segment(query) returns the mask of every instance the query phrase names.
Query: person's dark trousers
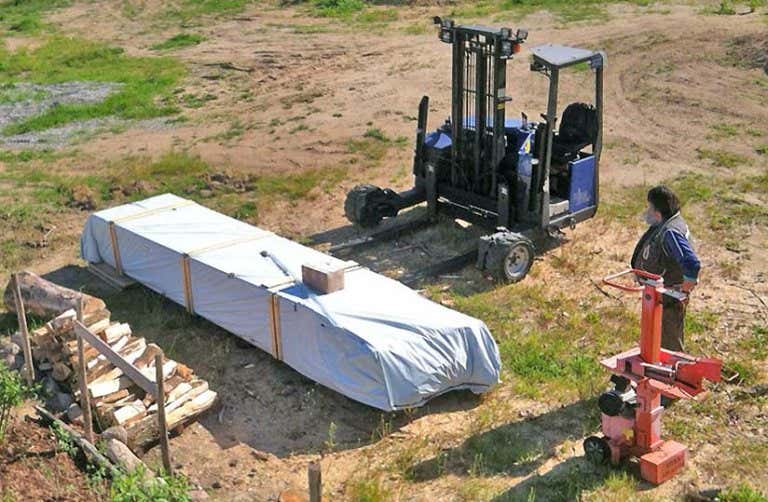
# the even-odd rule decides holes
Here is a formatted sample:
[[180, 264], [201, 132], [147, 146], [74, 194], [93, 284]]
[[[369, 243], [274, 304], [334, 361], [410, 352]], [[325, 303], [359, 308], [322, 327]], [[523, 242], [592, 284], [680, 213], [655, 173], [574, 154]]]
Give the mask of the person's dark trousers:
[[686, 304], [681, 302], [676, 301], [666, 300], [663, 306], [662, 323], [661, 346], [668, 350], [681, 352], [684, 351], [684, 324]]
[[[686, 304], [681, 302], [666, 300], [663, 305], [662, 322], [662, 331], [661, 344], [664, 349], [681, 352], [684, 350], [684, 323]], [[661, 396], [661, 405], [666, 408], [672, 405], [674, 399], [667, 398], [666, 396]]]

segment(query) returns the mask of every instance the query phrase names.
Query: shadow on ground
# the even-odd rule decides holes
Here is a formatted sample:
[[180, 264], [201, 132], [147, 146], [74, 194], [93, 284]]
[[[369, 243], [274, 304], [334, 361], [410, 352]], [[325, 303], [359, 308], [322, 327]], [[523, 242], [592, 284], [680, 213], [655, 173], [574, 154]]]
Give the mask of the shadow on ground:
[[[468, 392], [453, 392], [435, 399], [425, 406], [411, 412], [386, 413], [353, 401], [304, 377], [288, 366], [204, 319], [191, 316], [181, 306], [139, 285], [124, 291], [117, 291], [94, 277], [83, 267], [70, 265], [46, 274], [45, 278], [67, 287], [104, 298], [113, 320], [130, 323], [134, 333], [162, 347], [168, 356], [189, 366], [220, 395], [219, 405], [201, 417], [200, 424], [208, 430], [220, 446], [225, 449], [241, 444], [282, 457], [294, 453], [317, 453], [332, 446], [335, 451], [353, 448], [375, 441], [423, 415], [471, 408], [479, 404], [479, 398]], [[15, 323], [15, 317], [12, 313], [7, 321]]]
[[[423, 287], [437, 280], [448, 281], [458, 294], [475, 294], [494, 288], [496, 284], [477, 270], [473, 259], [471, 263], [441, 273], [437, 277], [427, 272], [432, 266], [476, 250], [480, 237], [492, 231], [473, 225], [463, 229], [452, 218], [438, 216], [434, 223], [419, 227], [417, 230], [400, 233], [396, 237], [371, 244], [367, 243], [362, 247], [330, 252], [335, 256], [344, 259], [351, 259], [372, 270], [404, 282], [415, 287]], [[319, 250], [326, 251], [341, 244], [363, 239], [377, 233], [425, 218], [425, 207], [419, 206], [394, 218], [385, 219], [380, 225], [372, 229], [361, 229], [352, 225], [347, 225], [309, 236], [307, 240]], [[567, 241], [543, 236], [535, 241], [537, 256], [550, 251]]]

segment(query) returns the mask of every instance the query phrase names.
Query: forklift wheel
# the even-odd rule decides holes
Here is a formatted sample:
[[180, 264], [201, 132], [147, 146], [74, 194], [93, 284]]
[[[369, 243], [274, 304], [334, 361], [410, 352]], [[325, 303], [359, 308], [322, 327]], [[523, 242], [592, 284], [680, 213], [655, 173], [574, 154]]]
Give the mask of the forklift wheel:
[[500, 232], [489, 236], [481, 238], [479, 253], [479, 264], [481, 269], [487, 271], [497, 280], [502, 282], [513, 283], [521, 281], [528, 273], [532, 265], [534, 257], [534, 250], [533, 243], [522, 235], [509, 232]]
[[384, 217], [377, 211], [373, 200], [382, 190], [380, 188], [370, 184], [363, 184], [356, 186], [348, 192], [344, 207], [346, 216], [349, 221], [354, 224], [364, 228], [371, 228], [377, 226]]
[[605, 439], [597, 436], [590, 436], [584, 440], [583, 445], [585, 456], [590, 462], [597, 465], [601, 465], [607, 462], [610, 457], [610, 448]]

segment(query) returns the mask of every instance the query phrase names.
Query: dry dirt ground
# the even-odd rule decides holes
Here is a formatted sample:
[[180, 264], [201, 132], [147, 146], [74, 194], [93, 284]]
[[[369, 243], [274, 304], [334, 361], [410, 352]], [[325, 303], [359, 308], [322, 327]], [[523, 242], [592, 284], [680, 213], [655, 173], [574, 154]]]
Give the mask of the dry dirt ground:
[[[86, 213], [63, 215], [55, 254], [39, 255], [25, 267], [70, 285], [89, 288], [104, 296], [115, 318], [130, 320], [136, 331], [163, 346], [172, 357], [193, 367], [221, 395], [221, 406], [170, 442], [177, 468], [220, 500], [274, 500], [283, 489], [304, 487], [307, 462], [320, 458], [328, 500], [358, 499], [365, 489], [388, 493], [393, 500], [515, 500], [535, 493], [543, 500], [575, 495], [569, 484], [593, 468], [582, 460], [581, 440], [595, 430], [584, 430], [584, 417], [594, 413], [594, 401], [546, 395], [520, 398], [507, 382], [487, 397], [453, 392], [414, 412], [385, 415], [316, 385], [259, 350], [245, 346], [225, 332], [140, 289], [121, 293], [105, 291], [88, 277], [77, 260], [76, 237]], [[415, 35], [402, 30], [444, 13], [440, 6], [404, 8], [405, 16], [387, 29], [363, 30], [319, 20], [292, 9], [249, 9], [235, 19], [215, 21], [196, 28], [208, 40], [173, 53], [192, 68], [182, 92], [216, 97], [201, 108], [184, 111], [190, 120], [170, 128], [149, 131], [138, 128], [98, 136], [78, 145], [79, 155], [65, 160], [72, 172], [88, 172], [113, 159], [132, 154], [159, 155], [171, 149], [189, 149], [220, 170], [239, 174], [290, 173], [347, 166], [347, 176], [339, 185], [317, 190], [310, 199], [273, 202], [259, 211], [258, 225], [289, 236], [302, 237], [344, 226], [343, 203], [346, 190], [363, 181], [401, 189], [409, 186], [410, 145], [418, 101], [425, 92], [431, 96], [431, 128], [449, 115], [450, 53], [430, 29]], [[549, 42], [603, 49], [607, 52], [605, 134], [601, 179], [605, 208], [599, 217], [567, 232], [565, 242], [541, 255], [523, 286], [576, 300], [589, 299], [590, 308], [600, 309], [621, 301], [598, 292], [592, 280], [624, 267], [640, 230], [639, 215], [626, 215], [627, 193], [686, 171], [696, 178], [766, 174], [766, 156], [755, 153], [756, 145], [768, 142], [768, 88], [755, 83], [765, 75], [751, 62], [765, 53], [766, 15], [705, 16], [697, 5], [666, 4], [650, 7], [611, 6], [608, 18], [569, 26], [543, 12], [525, 17], [530, 45]], [[741, 390], [720, 384], [704, 409], [682, 404], [671, 414], [697, 413], [697, 423], [686, 422], [691, 463], [681, 475], [662, 486], [603, 484], [603, 478], [574, 492], [582, 497], [674, 499], [703, 490], [746, 482], [768, 492], [764, 457], [768, 449], [764, 400], [744, 406], [722, 426], [716, 411]], [[706, 214], [689, 214], [704, 268], [702, 283], [692, 303], [692, 312], [716, 314], [715, 327], [690, 341], [727, 359], [756, 323], [765, 327], [768, 314], [768, 235], [764, 226], [751, 226], [734, 249], [705, 227]], [[65, 32], [122, 46], [129, 54], [151, 54], [149, 47], [177, 31], [152, 20], [162, 2], [142, 2], [144, 10], [127, 18], [120, 2], [93, 1], [52, 12], [48, 20]], [[395, 277], [467, 245], [448, 221], [434, 229], [368, 250], [355, 259]], [[504, 471], [480, 474], [460, 461], [469, 442], [499, 431], [524, 443], [536, 443], [538, 453]], [[497, 299], [516, 294], [516, 286], [496, 288], [472, 268], [422, 285], [432, 297], [451, 305], [456, 297], [481, 293]], [[509, 64], [510, 115], [523, 111], [533, 118], [544, 110], [545, 80], [529, 71], [525, 56]], [[392, 145], [381, 162], [350, 151], [349, 141], [359, 140], [370, 127], [380, 128], [389, 138], [408, 137], [405, 146]], [[572, 72], [561, 91], [571, 101], [589, 98], [589, 72]], [[724, 168], [701, 156], [702, 149], [735, 152], [750, 161]], [[736, 124], [755, 133], [717, 136], [717, 124]], [[768, 365], [764, 359], [751, 361], [756, 383], [765, 383]], [[737, 457], [748, 443], [758, 457]], [[146, 459], [155, 462], [158, 453], [152, 449]], [[627, 313], [636, 307], [625, 298]]]

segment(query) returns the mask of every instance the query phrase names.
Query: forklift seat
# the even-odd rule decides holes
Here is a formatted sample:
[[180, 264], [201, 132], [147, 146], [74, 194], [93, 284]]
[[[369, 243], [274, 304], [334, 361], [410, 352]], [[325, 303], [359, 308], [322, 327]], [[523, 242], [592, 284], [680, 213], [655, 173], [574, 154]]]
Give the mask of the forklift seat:
[[584, 103], [576, 102], [568, 105], [564, 110], [558, 134], [553, 137], [552, 154], [553, 162], [564, 164], [577, 158], [578, 152], [585, 147], [596, 142], [598, 131], [597, 114], [594, 106]]

